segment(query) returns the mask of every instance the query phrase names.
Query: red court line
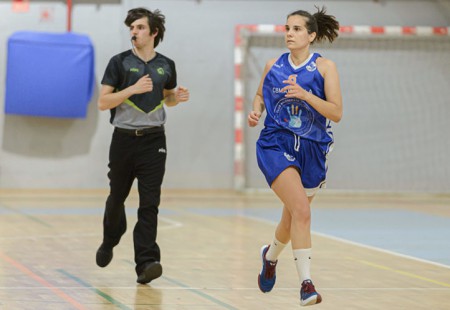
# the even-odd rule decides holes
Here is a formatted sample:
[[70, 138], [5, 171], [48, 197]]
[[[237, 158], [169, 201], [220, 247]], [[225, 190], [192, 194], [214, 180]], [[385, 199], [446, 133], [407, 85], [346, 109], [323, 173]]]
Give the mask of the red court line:
[[72, 305], [77, 309], [88, 310], [86, 308], [75, 300], [59, 289], [55, 287], [48, 282], [44, 279], [39, 276], [23, 265], [1, 252], [0, 251], [0, 256], [3, 260], [7, 262], [28, 276], [41, 284], [45, 287], [49, 289], [58, 296], [68, 302]]

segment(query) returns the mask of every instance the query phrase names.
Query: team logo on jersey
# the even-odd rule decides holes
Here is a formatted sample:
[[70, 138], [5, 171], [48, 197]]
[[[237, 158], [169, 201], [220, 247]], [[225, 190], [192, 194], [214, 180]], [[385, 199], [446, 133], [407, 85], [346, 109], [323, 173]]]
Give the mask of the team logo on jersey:
[[160, 66], [157, 70], [157, 73], [161, 75], [164, 75], [164, 71], [165, 72], [163, 68], [161, 67]]
[[286, 119], [286, 120], [289, 124], [290, 127], [296, 128], [300, 128], [302, 124], [301, 118], [302, 110], [297, 106], [293, 104], [286, 106], [287, 112], [288, 112], [289, 120]]
[[128, 71], [133, 72], [139, 72], [139, 69], [137, 68], [130, 68], [130, 70]]
[[166, 149], [162, 148], [161, 148], [157, 151], [160, 153], [166, 153]]
[[307, 64], [306, 69], [310, 72], [312, 72], [316, 70], [317, 68], [316, 64], [314, 61], [312, 62], [308, 65]]
[[295, 157], [285, 152], [284, 151], [284, 156], [285, 156], [287, 160], [292, 162], [295, 161]]
[[311, 130], [314, 119], [314, 115], [312, 111], [310, 106], [305, 102], [297, 98], [288, 98], [284, 97], [277, 102], [274, 108], [274, 118], [278, 124], [294, 132], [298, 135], [303, 135], [307, 133]]

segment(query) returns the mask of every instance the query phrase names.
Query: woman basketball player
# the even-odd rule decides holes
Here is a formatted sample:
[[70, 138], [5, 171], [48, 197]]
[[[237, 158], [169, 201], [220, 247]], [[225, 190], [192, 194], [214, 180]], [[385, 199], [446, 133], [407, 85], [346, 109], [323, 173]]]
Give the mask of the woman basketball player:
[[300, 10], [288, 15], [285, 27], [285, 42], [289, 52], [267, 62], [259, 87], [253, 102], [253, 108], [248, 117], [248, 124], [251, 128], [257, 125], [264, 110], [267, 111], [263, 129], [257, 142], [257, 154], [258, 164], [269, 185], [284, 204], [281, 219], [275, 231], [275, 235], [271, 244], [265, 245], [261, 248], [262, 269], [258, 277], [258, 284], [261, 291], [265, 293], [271, 291], [275, 283], [277, 258], [287, 243], [291, 241], [294, 258], [300, 282], [300, 305], [312, 305], [322, 302], [322, 297], [315, 289], [310, 277], [311, 241], [310, 225], [311, 219], [310, 205], [318, 189], [324, 187], [326, 179], [327, 157], [332, 148], [333, 140], [331, 121], [338, 123], [341, 119], [343, 110], [338, 72], [334, 63], [318, 54], [310, 52], [310, 47], [313, 43], [327, 40], [331, 42], [338, 36], [339, 22], [332, 16], [326, 14], [325, 8], [317, 8], [317, 12], [313, 14]]

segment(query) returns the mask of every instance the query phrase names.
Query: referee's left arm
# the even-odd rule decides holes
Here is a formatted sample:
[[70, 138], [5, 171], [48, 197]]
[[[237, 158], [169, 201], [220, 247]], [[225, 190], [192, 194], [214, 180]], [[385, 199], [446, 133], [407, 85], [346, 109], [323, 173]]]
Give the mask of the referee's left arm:
[[188, 101], [190, 96], [189, 91], [187, 88], [180, 86], [178, 88], [169, 90], [165, 89], [164, 90], [164, 103], [169, 107], [176, 106], [178, 103]]

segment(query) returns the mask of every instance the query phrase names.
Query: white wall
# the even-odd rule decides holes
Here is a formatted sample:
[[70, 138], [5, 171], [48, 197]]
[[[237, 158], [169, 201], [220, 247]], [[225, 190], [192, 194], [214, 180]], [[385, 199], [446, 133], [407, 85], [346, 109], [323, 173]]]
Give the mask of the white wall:
[[[167, 134], [168, 138], [168, 154], [167, 171], [164, 184], [165, 188], [233, 188], [234, 67], [233, 62], [234, 30], [235, 24], [283, 24], [288, 13], [297, 9], [314, 10], [314, 5], [326, 5], [329, 12], [336, 16], [342, 25], [396, 25], [449, 26], [448, 1], [351, 1], [181, 1], [124, 1], [117, 3], [99, 1], [74, 2], [72, 31], [89, 35], [94, 44], [95, 50], [97, 89], [89, 108], [88, 118], [84, 120], [59, 120], [8, 115], [0, 114], [0, 188], [104, 188], [108, 186], [106, 175], [108, 150], [112, 128], [109, 122], [109, 112], [98, 112], [95, 105], [99, 83], [109, 58], [116, 53], [129, 48], [129, 38], [127, 30], [123, 23], [127, 10], [137, 6], [144, 6], [152, 10], [158, 8], [166, 15], [167, 23], [165, 38], [157, 50], [176, 61], [179, 85], [190, 87], [192, 101], [168, 110]], [[0, 1], [0, 99], [3, 108], [6, 70], [6, 46], [8, 38], [14, 31], [29, 30], [64, 32], [66, 28], [66, 6], [59, 1], [47, 2], [32, 1], [29, 13], [11, 13], [11, 1]], [[53, 18], [49, 21], [41, 21], [42, 10], [51, 10]], [[352, 179], [347, 179], [344, 186], [352, 190]], [[432, 184], [424, 191], [433, 191]], [[334, 188], [342, 188], [337, 183]]]

